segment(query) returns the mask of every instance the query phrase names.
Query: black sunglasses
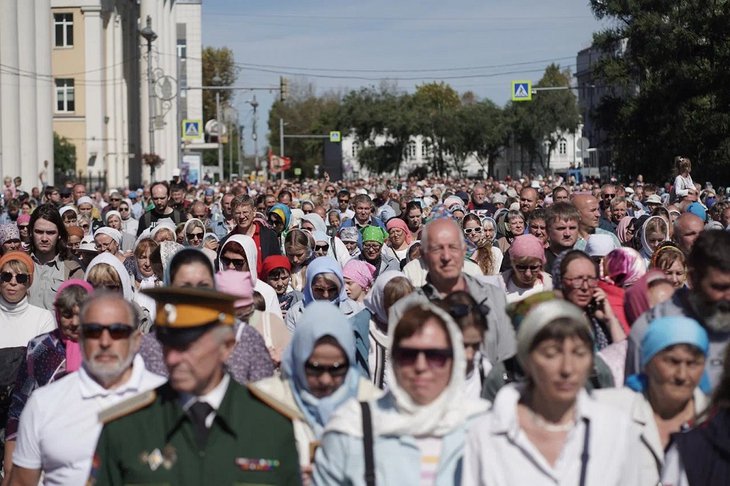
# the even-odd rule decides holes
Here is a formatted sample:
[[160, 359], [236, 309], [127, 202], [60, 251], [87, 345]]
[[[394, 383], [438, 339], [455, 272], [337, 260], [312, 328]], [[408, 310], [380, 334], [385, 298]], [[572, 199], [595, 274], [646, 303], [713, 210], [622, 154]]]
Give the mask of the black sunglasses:
[[20, 284], [26, 284], [29, 280], [29, 274], [22, 273], [16, 274], [9, 272], [2, 272], [0, 275], [0, 280], [6, 283], [10, 282], [15, 277], [16, 282]]
[[323, 245], [315, 245], [315, 250], [318, 251], [328, 251], [329, 249], [329, 244], [325, 244]]
[[332, 377], [341, 377], [347, 374], [349, 367], [349, 363], [338, 363], [328, 366], [321, 365], [316, 362], [311, 362], [307, 361], [304, 366], [305, 374], [308, 376], [319, 377], [326, 373], [327, 373]]
[[121, 323], [116, 323], [109, 325], [104, 325], [96, 323], [85, 323], [80, 326], [81, 335], [85, 338], [92, 339], [99, 339], [106, 329], [109, 333], [111, 338], [114, 340], [124, 339], [129, 338], [134, 331], [133, 327], [129, 325]]
[[230, 259], [226, 257], [221, 257], [221, 264], [226, 268], [233, 264], [235, 270], [242, 271], [245, 264], [247, 264], [247, 260], [242, 258], [243, 259]]
[[444, 349], [434, 348], [426, 349], [402, 347], [393, 348], [392, 355], [397, 364], [404, 366], [411, 366], [415, 364], [419, 356], [423, 353], [429, 368], [441, 368], [445, 366], [448, 361], [453, 358], [453, 353], [451, 349]]
[[204, 233], [186, 233], [187, 238], [188, 240], [197, 239], [202, 239], [204, 235]]

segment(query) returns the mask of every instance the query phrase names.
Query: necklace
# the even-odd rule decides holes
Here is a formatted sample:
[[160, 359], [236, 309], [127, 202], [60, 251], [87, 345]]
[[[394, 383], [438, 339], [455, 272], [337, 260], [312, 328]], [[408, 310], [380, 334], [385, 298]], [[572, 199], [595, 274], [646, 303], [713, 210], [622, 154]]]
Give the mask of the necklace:
[[536, 426], [549, 432], [569, 432], [574, 427], [576, 422], [574, 418], [569, 422], [562, 424], [556, 424], [548, 421], [544, 419], [539, 415], [533, 411], [528, 407], [526, 407], [530, 415], [532, 421]]

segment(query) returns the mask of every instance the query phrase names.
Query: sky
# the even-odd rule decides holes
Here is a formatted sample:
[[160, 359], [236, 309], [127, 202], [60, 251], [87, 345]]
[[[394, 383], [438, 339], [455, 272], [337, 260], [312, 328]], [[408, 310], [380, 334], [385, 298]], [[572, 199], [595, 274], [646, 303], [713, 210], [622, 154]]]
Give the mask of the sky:
[[[278, 87], [280, 75], [301, 82], [313, 83], [320, 94], [329, 91], [344, 92], [366, 86], [378, 86], [383, 78], [395, 83], [401, 89], [412, 93], [417, 85], [434, 81], [444, 81], [459, 92], [472, 91], [481, 99], [487, 98], [502, 106], [509, 100], [512, 80], [539, 80], [547, 65], [554, 62], [574, 73], [577, 52], [590, 45], [593, 33], [603, 26], [593, 15], [586, 0], [372, 0], [331, 2], [306, 0], [203, 0], [203, 46], [232, 48], [239, 69], [237, 87]], [[269, 109], [279, 91], [238, 91], [234, 103], [247, 132], [245, 152], [254, 153], [250, 135], [253, 113], [250, 103], [254, 94], [258, 103], [259, 144], [261, 154], [267, 145], [266, 130]]]

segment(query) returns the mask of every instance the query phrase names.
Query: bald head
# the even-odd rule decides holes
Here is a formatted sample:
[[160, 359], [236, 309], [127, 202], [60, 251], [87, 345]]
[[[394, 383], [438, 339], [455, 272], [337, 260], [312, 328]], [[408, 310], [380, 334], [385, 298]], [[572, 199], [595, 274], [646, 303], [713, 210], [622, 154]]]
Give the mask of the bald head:
[[572, 202], [578, 211], [581, 217], [580, 224], [581, 233], [593, 233], [599, 224], [600, 216], [600, 211], [597, 198], [592, 195], [584, 194], [573, 195]]
[[674, 233], [673, 237], [676, 244], [678, 245], [685, 255], [689, 255], [690, 252], [697, 238], [704, 229], [704, 223], [702, 219], [694, 214], [685, 212], [678, 217], [674, 224]]
[[422, 239], [422, 252], [424, 262], [428, 270], [431, 282], [442, 292], [460, 279], [466, 252], [466, 245], [462, 236], [460, 228], [456, 222], [450, 219], [438, 219], [427, 224], [423, 230]]
[[526, 217], [536, 209], [537, 205], [538, 198], [538, 194], [537, 190], [531, 187], [526, 187], [528, 188], [523, 188], [520, 192], [520, 210], [523, 214]]

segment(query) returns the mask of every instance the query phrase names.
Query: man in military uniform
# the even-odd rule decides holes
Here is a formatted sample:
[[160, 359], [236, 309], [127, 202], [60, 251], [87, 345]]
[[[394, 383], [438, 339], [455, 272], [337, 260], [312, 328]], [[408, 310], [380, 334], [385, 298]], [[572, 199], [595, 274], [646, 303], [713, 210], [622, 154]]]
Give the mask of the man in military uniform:
[[105, 424], [93, 460], [89, 483], [98, 485], [151, 484], [199, 485], [206, 484], [256, 484], [299, 485], [300, 480], [297, 454], [292, 424], [287, 418], [252, 397], [246, 388], [233, 381], [223, 367], [235, 344], [233, 330], [235, 297], [210, 290], [193, 288], [155, 288], [144, 291], [157, 301], [156, 333], [164, 348], [164, 359], [169, 371], [169, 383], [108, 410], [100, 417]]

